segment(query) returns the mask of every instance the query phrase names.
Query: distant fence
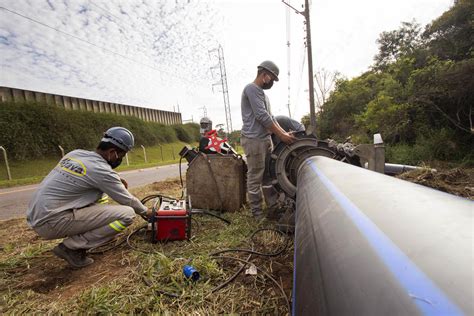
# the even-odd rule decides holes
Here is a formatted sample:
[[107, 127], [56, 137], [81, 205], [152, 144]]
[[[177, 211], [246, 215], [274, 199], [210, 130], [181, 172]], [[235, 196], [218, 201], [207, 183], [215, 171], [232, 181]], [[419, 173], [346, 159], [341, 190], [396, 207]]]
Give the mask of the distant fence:
[[180, 113], [127, 105], [93, 100], [79, 98], [67, 96], [46, 93], [28, 90], [18, 89], [7, 87], [0, 87], [0, 103], [9, 101], [18, 102], [31, 101], [44, 102], [48, 104], [55, 105], [70, 110], [81, 110], [99, 113], [109, 113], [118, 115], [131, 116], [137, 117], [145, 121], [157, 122], [165, 125], [182, 124], [182, 118]]

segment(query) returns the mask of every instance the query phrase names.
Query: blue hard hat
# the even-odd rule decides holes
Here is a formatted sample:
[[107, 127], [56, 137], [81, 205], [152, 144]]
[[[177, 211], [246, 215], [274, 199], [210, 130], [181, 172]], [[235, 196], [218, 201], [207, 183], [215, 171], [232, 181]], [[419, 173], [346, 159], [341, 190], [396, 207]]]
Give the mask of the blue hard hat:
[[113, 144], [119, 148], [127, 152], [133, 148], [134, 144], [134, 137], [132, 133], [127, 129], [123, 127], [112, 127], [105, 132], [101, 141], [104, 142], [109, 142]]

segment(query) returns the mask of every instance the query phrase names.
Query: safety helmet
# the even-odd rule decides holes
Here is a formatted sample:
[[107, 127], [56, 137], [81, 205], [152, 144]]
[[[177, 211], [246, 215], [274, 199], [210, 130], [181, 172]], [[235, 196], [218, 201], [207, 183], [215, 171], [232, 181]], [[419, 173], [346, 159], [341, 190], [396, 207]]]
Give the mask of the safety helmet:
[[200, 131], [201, 135], [203, 135], [211, 130], [212, 130], [212, 121], [207, 117], [203, 117], [200, 121]]
[[121, 127], [112, 127], [105, 132], [100, 142], [109, 142], [113, 144], [126, 152], [130, 151], [134, 145], [134, 137], [132, 133], [128, 129]]
[[258, 69], [264, 69], [268, 71], [274, 75], [275, 77], [275, 81], [279, 81], [278, 77], [279, 73], [279, 69], [275, 63], [271, 61], [267, 60], [265, 61], [263, 61], [258, 67]]

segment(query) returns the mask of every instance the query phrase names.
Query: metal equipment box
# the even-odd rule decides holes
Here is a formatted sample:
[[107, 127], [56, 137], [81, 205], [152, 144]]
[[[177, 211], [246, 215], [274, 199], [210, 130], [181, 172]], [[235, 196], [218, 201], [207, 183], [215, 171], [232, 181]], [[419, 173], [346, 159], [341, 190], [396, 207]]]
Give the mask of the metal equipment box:
[[234, 155], [205, 154], [199, 153], [189, 164], [186, 175], [186, 180], [187, 194], [191, 197], [192, 208], [197, 208], [226, 211], [237, 211], [242, 207], [246, 200], [245, 175], [246, 171], [246, 167], [245, 163], [240, 156]]
[[153, 241], [165, 241], [189, 239], [191, 227], [191, 214], [186, 209], [186, 204], [184, 200], [178, 201], [163, 201], [160, 206], [155, 215], [154, 222], [154, 230]]

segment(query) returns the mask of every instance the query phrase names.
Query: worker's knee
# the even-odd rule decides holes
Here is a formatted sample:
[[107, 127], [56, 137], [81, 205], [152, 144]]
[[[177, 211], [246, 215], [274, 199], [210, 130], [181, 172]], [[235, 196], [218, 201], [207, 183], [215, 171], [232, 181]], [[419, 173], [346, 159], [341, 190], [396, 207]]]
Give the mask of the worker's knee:
[[123, 225], [127, 226], [131, 225], [136, 215], [134, 210], [133, 209], [133, 208], [126, 206], [120, 206], [120, 212], [118, 212], [117, 220], [119, 220], [121, 221]]

